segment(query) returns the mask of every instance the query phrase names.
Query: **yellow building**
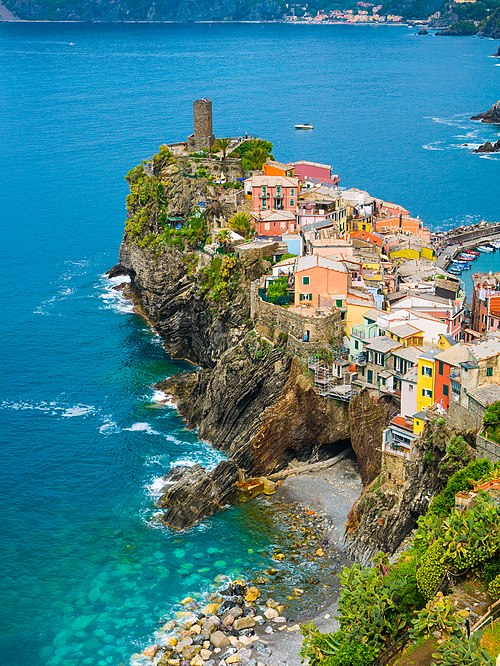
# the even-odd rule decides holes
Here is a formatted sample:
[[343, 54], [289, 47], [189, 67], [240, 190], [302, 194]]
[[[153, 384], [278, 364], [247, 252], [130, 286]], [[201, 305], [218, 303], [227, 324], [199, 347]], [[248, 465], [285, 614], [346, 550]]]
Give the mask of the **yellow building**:
[[365, 298], [361, 298], [358, 296], [348, 293], [347, 298], [345, 303], [346, 307], [345, 330], [346, 335], [350, 338], [351, 330], [353, 326], [357, 326], [365, 323], [364, 319], [364, 315], [375, 307], [375, 303], [371, 295], [367, 293]]
[[417, 411], [419, 412], [426, 409], [434, 404], [435, 361], [434, 356], [441, 351], [436, 349], [421, 356], [418, 360], [417, 396]]
[[425, 412], [419, 412], [413, 416], [413, 433], [416, 435], [420, 435], [423, 430], [425, 423], [427, 419]]
[[456, 341], [449, 335], [445, 335], [441, 333], [440, 333], [438, 338], [438, 342], [437, 344], [439, 349], [444, 351], [445, 350], [456, 344]]
[[386, 334], [391, 338], [405, 347], [414, 346], [419, 347], [423, 346], [424, 338], [423, 332], [415, 327], [407, 323], [402, 323], [386, 331]]

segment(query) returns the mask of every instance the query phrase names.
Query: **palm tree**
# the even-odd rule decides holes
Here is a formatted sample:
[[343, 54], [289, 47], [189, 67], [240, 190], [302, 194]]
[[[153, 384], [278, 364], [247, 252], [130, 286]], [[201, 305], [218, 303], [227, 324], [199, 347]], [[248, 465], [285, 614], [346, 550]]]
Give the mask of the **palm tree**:
[[247, 170], [260, 170], [262, 166], [269, 156], [269, 151], [263, 147], [259, 146], [255, 146], [250, 150], [245, 153], [244, 158], [244, 167]]
[[230, 233], [228, 229], [222, 229], [216, 234], [215, 239], [224, 250], [224, 251], [227, 250], [227, 247], [231, 239]]
[[231, 143], [231, 139], [225, 138], [216, 139], [212, 147], [212, 152], [222, 152], [222, 160], [226, 159], [227, 152]]
[[246, 238], [251, 238], [255, 233], [253, 219], [249, 213], [245, 211], [241, 211], [236, 213], [229, 219], [228, 224], [228, 228]]

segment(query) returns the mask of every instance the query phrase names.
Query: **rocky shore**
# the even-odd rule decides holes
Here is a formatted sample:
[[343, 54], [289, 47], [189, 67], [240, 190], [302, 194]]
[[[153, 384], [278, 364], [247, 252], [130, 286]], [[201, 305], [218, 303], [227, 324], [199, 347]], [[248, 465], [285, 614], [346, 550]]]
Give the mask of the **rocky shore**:
[[300, 666], [301, 623], [313, 620], [324, 630], [333, 631], [336, 627], [335, 613], [339, 588], [337, 574], [342, 566], [349, 563], [343, 547], [344, 526], [350, 507], [362, 488], [356, 464], [349, 458], [340, 462], [335, 468], [289, 478], [281, 485], [273, 498], [264, 501], [283, 528], [283, 537], [268, 554], [274, 565], [265, 567], [249, 580], [230, 580], [222, 573], [213, 581], [217, 589], [201, 598], [188, 597], [181, 600], [175, 618], [168, 619], [155, 634], [156, 642], [131, 658], [134, 666], [154, 664], [160, 666], [227, 666], [231, 664], [250, 666]]

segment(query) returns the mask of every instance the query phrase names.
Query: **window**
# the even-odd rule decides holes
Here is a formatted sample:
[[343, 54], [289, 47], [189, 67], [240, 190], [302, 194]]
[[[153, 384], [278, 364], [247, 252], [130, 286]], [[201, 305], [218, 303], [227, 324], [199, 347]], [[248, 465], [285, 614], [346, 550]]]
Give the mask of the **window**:
[[281, 189], [281, 185], [277, 185], [277, 196], [281, 196], [282, 192]]
[[308, 276], [303, 276], [302, 279], [302, 284], [305, 285], [309, 285], [310, 283], [310, 277]]
[[264, 198], [267, 194], [267, 188], [266, 186], [262, 186], [262, 195]]
[[493, 367], [488, 367], [486, 370], [486, 376], [488, 377], [492, 377], [493, 375]]
[[342, 307], [342, 300], [340, 299], [341, 300], [336, 300], [336, 307]]
[[432, 390], [428, 389], [422, 389], [422, 396], [424, 397], [431, 398], [433, 397], [433, 393]]
[[429, 366], [422, 366], [422, 374], [423, 376], [432, 377], [432, 368]]
[[444, 373], [444, 365], [442, 361], [439, 361], [438, 370], [439, 375], [443, 375]]
[[411, 383], [409, 386], [409, 391], [413, 391], [414, 389], [414, 387]]
[[447, 385], [443, 385], [443, 395], [447, 397], [448, 395], [449, 397], [449, 386]]
[[295, 193], [294, 188], [291, 188], [290, 191], [290, 196], [294, 196]]
[[312, 294], [300, 294], [299, 300], [302, 301], [312, 301]]
[[266, 207], [267, 205], [265, 200], [262, 200], [262, 210], [266, 210]]
[[369, 384], [373, 383], [373, 372], [372, 370], [368, 370], [367, 373], [367, 380]]
[[294, 199], [290, 199], [290, 206], [294, 206]]

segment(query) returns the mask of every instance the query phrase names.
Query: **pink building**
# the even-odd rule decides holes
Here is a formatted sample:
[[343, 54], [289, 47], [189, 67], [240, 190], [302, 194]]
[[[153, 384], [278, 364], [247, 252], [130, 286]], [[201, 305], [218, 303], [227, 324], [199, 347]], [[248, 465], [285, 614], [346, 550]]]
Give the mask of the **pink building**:
[[271, 209], [252, 213], [253, 218], [255, 219], [257, 236], [276, 237], [280, 237], [284, 234], [292, 234], [296, 233], [296, 218], [294, 213], [284, 210], [277, 210]]
[[341, 307], [346, 298], [351, 282], [351, 276], [343, 263], [316, 255], [308, 255], [297, 259], [294, 277], [295, 305], [310, 305], [315, 307], [335, 305]]
[[252, 196], [252, 211], [256, 212], [269, 210], [288, 211], [294, 213], [296, 209], [299, 190], [299, 179], [280, 176], [254, 175], [250, 180]]
[[294, 175], [301, 180], [310, 180], [323, 183], [327, 183], [337, 185], [339, 181], [338, 175], [332, 175], [332, 166], [323, 164], [302, 160], [293, 163], [294, 169]]

